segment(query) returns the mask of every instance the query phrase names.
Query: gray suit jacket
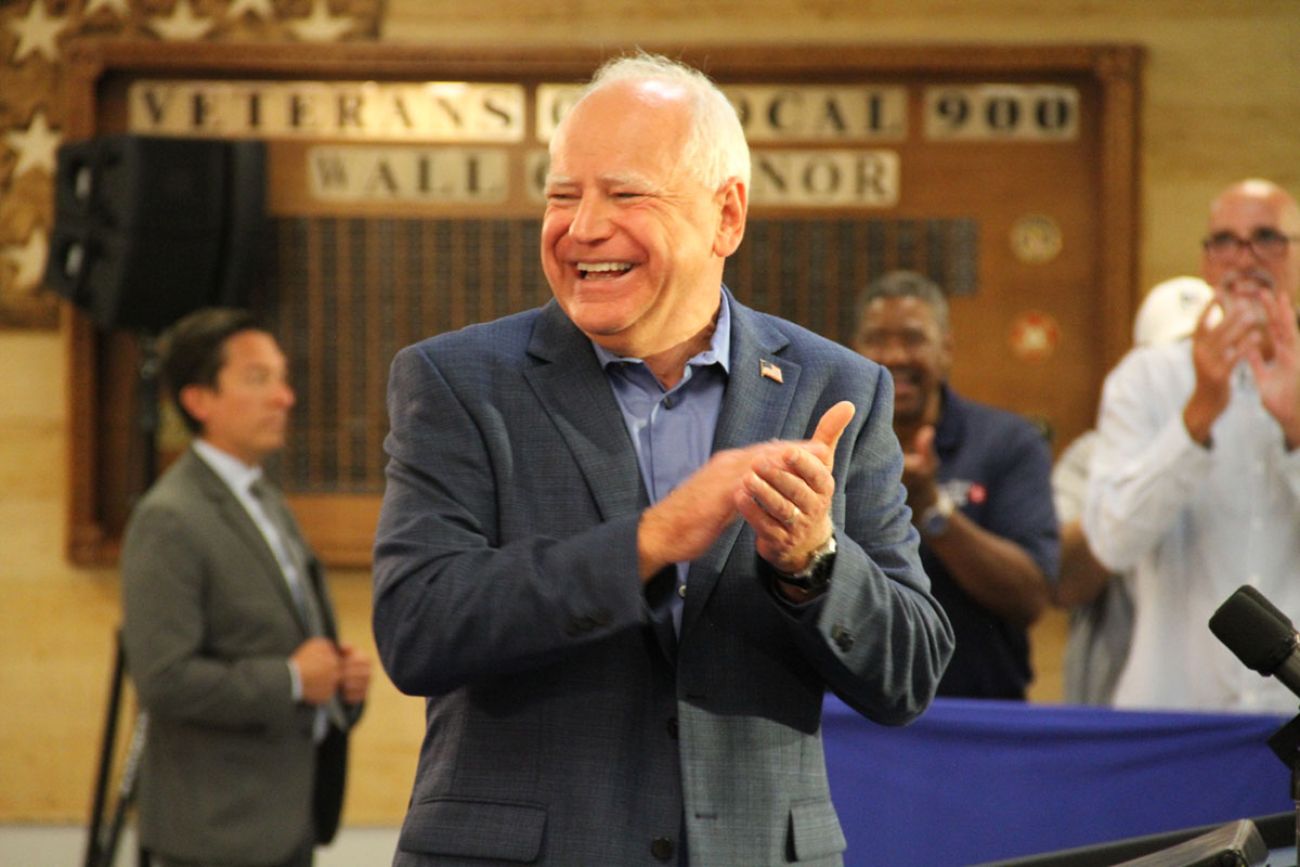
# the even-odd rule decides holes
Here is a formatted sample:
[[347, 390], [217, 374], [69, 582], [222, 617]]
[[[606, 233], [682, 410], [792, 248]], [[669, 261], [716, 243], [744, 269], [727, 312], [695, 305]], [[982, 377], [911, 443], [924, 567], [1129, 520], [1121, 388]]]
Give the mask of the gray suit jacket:
[[[347, 736], [334, 729], [319, 747], [312, 741], [313, 708], [293, 701], [287, 658], [308, 636], [277, 561], [257, 527], [223, 481], [190, 449], [148, 491], [133, 513], [126, 532], [121, 564], [124, 598], [123, 638], [128, 668], [150, 722], [139, 778], [139, 831], [142, 844], [152, 852], [184, 860], [261, 864], [282, 861], [313, 832], [313, 810], [318, 836], [331, 837], [341, 802]], [[309, 572], [331, 638], [335, 633], [333, 614], [319, 564], [312, 556]]]
[[[683, 831], [695, 865], [838, 864], [845, 842], [829, 797], [820, 732], [821, 705], [827, 686], [878, 723], [904, 724], [926, 708], [952, 649], [951, 628], [928, 591], [900, 481], [901, 454], [892, 431], [892, 382], [879, 366], [798, 327], [733, 302], [732, 367], [716, 434], [716, 449], [810, 435], [820, 415], [841, 398], [853, 399], [859, 411], [840, 442], [835, 471], [840, 486], [833, 505], [838, 546], [830, 592], [804, 607], [778, 600], [746, 524], [737, 521], [690, 570], [680, 640], [659, 603], [674, 583], [671, 568], [644, 589], [638, 578], [636, 527], [647, 502], [634, 449], [614, 397], [587, 339], [554, 305], [428, 340], [399, 352], [391, 370], [388, 482], [376, 541], [374, 623], [382, 663], [400, 690], [427, 697], [427, 732], [395, 865], [514, 863], [613, 865], [675, 863]], [[780, 366], [783, 383], [760, 375], [761, 358]]]

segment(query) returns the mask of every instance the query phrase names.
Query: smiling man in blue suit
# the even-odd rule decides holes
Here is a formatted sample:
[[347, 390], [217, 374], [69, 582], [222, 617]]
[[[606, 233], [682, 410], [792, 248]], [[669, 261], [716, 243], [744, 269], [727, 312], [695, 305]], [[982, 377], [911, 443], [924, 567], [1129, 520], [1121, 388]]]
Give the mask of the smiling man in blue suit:
[[905, 724], [926, 709], [952, 651], [952, 633], [921, 569], [900, 476], [903, 459], [892, 431], [892, 384], [880, 367], [791, 323], [747, 309], [721, 283], [723, 264], [743, 239], [750, 157], [737, 116], [720, 91], [699, 72], [659, 57], [638, 54], [603, 66], [553, 136], [540, 257], [555, 299], [542, 308], [423, 341], [398, 353], [389, 383], [388, 480], [375, 548], [374, 627], [382, 662], [400, 690], [427, 697], [427, 735], [394, 864], [403, 867], [458, 864], [683, 865], [841, 864], [845, 841], [829, 795], [820, 731], [822, 698], [828, 688], [876, 723]]

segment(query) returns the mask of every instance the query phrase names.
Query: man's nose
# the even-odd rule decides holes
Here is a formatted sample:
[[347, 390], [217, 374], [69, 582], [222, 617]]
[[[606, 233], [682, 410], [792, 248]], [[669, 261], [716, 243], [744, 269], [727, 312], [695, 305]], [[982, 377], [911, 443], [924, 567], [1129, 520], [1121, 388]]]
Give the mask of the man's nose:
[[296, 395], [292, 387], [286, 382], [281, 382], [278, 386], [275, 395], [276, 401], [287, 407], [292, 407], [296, 402]]
[[1247, 238], [1235, 238], [1231, 258], [1231, 266], [1236, 269], [1249, 268], [1259, 265], [1263, 260], [1259, 255], [1251, 239]]
[[609, 235], [611, 225], [609, 210], [611, 206], [606, 197], [598, 193], [584, 193], [580, 199], [567, 232], [576, 240], [587, 243], [601, 240]]

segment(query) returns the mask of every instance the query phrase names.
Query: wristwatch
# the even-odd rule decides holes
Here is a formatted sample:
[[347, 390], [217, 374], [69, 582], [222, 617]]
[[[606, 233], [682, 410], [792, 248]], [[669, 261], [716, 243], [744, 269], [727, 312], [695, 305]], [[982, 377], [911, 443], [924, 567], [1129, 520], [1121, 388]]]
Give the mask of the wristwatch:
[[786, 573], [777, 571], [777, 580], [784, 584], [810, 592], [821, 591], [830, 583], [831, 568], [836, 550], [836, 542], [833, 532], [825, 543], [813, 552], [805, 568], [795, 573]]
[[940, 488], [935, 502], [923, 511], [918, 522], [918, 528], [923, 537], [937, 537], [942, 535], [949, 529], [951, 517], [955, 509], [955, 503], [952, 498], [944, 489]]

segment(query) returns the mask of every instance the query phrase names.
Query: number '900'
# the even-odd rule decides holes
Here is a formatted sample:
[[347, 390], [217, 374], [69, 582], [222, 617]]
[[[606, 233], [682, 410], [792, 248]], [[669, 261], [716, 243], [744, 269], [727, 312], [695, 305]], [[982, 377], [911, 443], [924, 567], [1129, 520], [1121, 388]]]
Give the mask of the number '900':
[[925, 132], [928, 139], [985, 139], [1064, 140], [1074, 139], [1078, 133], [1078, 92], [1073, 88], [1053, 86], [1018, 86], [980, 85], [965, 87], [934, 87], [926, 91]]

